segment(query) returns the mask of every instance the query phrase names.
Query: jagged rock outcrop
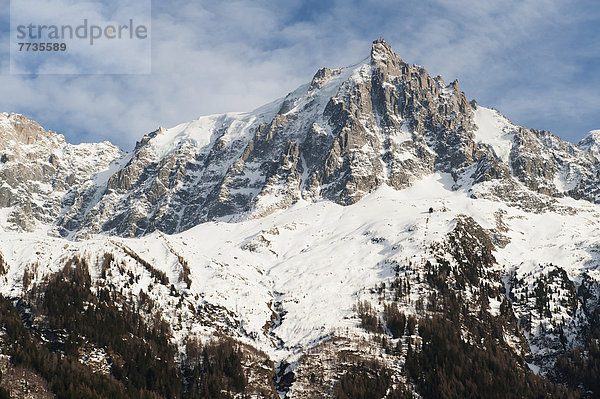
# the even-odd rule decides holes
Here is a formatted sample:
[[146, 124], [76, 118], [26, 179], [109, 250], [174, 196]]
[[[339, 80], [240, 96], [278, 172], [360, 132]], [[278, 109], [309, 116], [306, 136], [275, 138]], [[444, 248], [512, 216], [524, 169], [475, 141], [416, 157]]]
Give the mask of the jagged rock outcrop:
[[104, 174], [110, 171], [111, 164], [124, 155], [117, 147], [107, 142], [102, 143], [73, 145], [66, 143], [62, 135], [46, 131], [38, 124], [22, 115], [1, 113], [0, 118], [0, 207], [7, 209], [4, 226], [27, 231], [38, 229], [46, 230], [55, 223], [62, 213], [68, 212], [75, 207], [88, 203], [90, 199], [84, 198], [76, 192], [91, 188]]

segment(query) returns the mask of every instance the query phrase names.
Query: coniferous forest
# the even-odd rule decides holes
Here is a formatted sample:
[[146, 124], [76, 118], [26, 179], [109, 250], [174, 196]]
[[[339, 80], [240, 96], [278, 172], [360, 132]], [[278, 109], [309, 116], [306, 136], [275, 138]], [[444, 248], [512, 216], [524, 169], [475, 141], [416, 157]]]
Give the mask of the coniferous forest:
[[[149, 297], [140, 292], [139, 303], [133, 304], [111, 287], [94, 286], [85, 260], [75, 257], [65, 262], [63, 269], [31, 287], [27, 296], [18, 300], [0, 297], [0, 317], [2, 352], [9, 361], [8, 367], [27, 370], [47, 384], [48, 393], [58, 398], [97, 398], [176, 399], [254, 397], [275, 398], [285, 379], [300, 381], [303, 377], [299, 369], [284, 376], [264, 354], [260, 361], [262, 388], [252, 386], [251, 380], [257, 380], [256, 367], [248, 360], [259, 355], [230, 337], [222, 336], [205, 342], [195, 339], [187, 340], [182, 354], [173, 342], [170, 326], [159, 317], [148, 318], [140, 309], [153, 307]], [[412, 290], [409, 280], [398, 275], [395, 281], [374, 288], [372, 292], [380, 297], [380, 310], [368, 300], [357, 301], [356, 310], [357, 322], [368, 336], [367, 346], [379, 348], [390, 358], [398, 360], [402, 366], [398, 370], [378, 358], [346, 353], [335, 355], [337, 375], [328, 377], [314, 370], [309, 373], [309, 383], [327, 390], [326, 396], [343, 399], [412, 398], [417, 394], [424, 398], [463, 398], [470, 397], [503, 398], [566, 398], [589, 397], [600, 393], [598, 384], [600, 327], [596, 324], [586, 348], [577, 348], [561, 356], [556, 366], [557, 377], [553, 382], [530, 371], [523, 357], [516, 354], [505, 340], [506, 325], [516, 329], [514, 317], [507, 306], [501, 306], [501, 315], [494, 317], [487, 312], [489, 296], [495, 296], [497, 287], [484, 282], [480, 264], [486, 261], [485, 248], [465, 247], [466, 242], [455, 241], [455, 257], [460, 258], [472, 250], [484, 255], [462, 261], [462, 270], [452, 269], [444, 259], [424, 264], [425, 273], [420, 281], [432, 288], [429, 297], [416, 303], [424, 317], [418, 318], [401, 310]], [[82, 360], [82, 353], [91, 348], [102, 348], [110, 366], [101, 370]], [[470, 286], [476, 294], [476, 305], [470, 306], [457, 294], [456, 285], [463, 289]], [[11, 382], [4, 377], [1, 381], [0, 398], [11, 398]], [[105, 255], [102, 271], [113, 261], [111, 255]], [[154, 272], [157, 283], [162, 277]]]
[[[141, 399], [164, 398], [212, 398], [229, 397], [228, 392], [244, 392], [245, 378], [241, 365], [241, 351], [233, 340], [225, 338], [190, 348], [192, 352], [183, 366], [176, 364], [176, 348], [170, 341], [170, 328], [161, 320], [146, 321], [139, 313], [117, 304], [121, 302], [116, 293], [101, 288], [95, 295], [90, 289], [91, 279], [85, 262], [75, 258], [67, 262], [63, 270], [51, 277], [43, 287], [33, 287], [27, 301], [12, 301], [0, 296], [0, 324], [6, 333], [2, 340], [4, 353], [9, 356], [12, 366], [30, 369], [47, 381], [52, 392], [59, 398], [137, 398]], [[79, 352], [84, 345], [107, 349], [111, 362], [110, 373], [99, 373], [79, 361]], [[32, 315], [43, 318], [44, 324], [34, 326], [29, 323]], [[0, 394], [9, 398], [9, 391], [4, 387]]]

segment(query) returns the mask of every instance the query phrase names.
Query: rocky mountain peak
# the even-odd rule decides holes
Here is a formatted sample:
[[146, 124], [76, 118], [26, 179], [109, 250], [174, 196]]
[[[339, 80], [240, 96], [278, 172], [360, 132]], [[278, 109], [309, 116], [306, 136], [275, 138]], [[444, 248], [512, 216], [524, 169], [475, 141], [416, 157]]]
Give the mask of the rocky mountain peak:
[[325, 84], [331, 77], [332, 73], [331, 69], [325, 67], [320, 69], [319, 69], [315, 75], [314, 76], [309, 88], [309, 91], [322, 88]]
[[397, 57], [392, 48], [382, 37], [372, 42], [371, 55], [371, 59], [373, 62], [387, 59]]
[[64, 136], [45, 130], [42, 126], [23, 115], [2, 113], [0, 117], [0, 183], [0, 208], [11, 208], [5, 215], [4, 224], [1, 228], [25, 231], [39, 230], [50, 231], [62, 209], [69, 209], [71, 205], [84, 201], [75, 193], [83, 187], [92, 187], [95, 180], [99, 181], [102, 175], [113, 161], [124, 154], [110, 142], [73, 145], [66, 143]]
[[406, 73], [408, 69], [408, 65], [404, 63], [400, 57], [395, 53], [390, 45], [382, 38], [373, 41], [370, 56], [371, 65], [379, 69], [384, 73], [395, 71], [396, 72]]
[[600, 158], [600, 130], [592, 130], [578, 143], [578, 147], [585, 151], [589, 152], [597, 158]]
[[35, 143], [45, 139], [58, 140], [62, 141], [63, 137], [55, 133], [47, 131], [36, 122], [21, 114], [7, 113], [0, 113], [0, 150], [5, 148], [14, 144], [27, 145]]

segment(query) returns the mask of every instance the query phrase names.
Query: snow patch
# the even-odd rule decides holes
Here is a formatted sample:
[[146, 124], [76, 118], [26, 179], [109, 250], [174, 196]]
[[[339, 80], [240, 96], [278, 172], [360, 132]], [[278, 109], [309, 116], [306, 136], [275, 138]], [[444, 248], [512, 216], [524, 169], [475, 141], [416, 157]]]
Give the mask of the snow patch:
[[498, 158], [500, 158], [503, 162], [508, 163], [514, 135], [512, 132], [516, 127], [497, 111], [492, 109], [486, 108], [478, 105], [474, 112], [477, 128], [474, 133], [477, 142], [490, 146]]

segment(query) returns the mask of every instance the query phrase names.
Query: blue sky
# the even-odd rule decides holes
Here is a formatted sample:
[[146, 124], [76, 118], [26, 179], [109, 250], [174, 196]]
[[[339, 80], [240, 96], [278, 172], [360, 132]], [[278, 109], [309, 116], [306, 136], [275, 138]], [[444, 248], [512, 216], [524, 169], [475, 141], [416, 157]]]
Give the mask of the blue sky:
[[448, 83], [456, 78], [468, 98], [498, 109], [516, 123], [529, 127], [549, 130], [567, 140], [577, 142], [590, 130], [600, 128], [600, 7], [596, 0], [522, 0], [518, 1], [454, 0], [276, 1], [232, 1], [222, 0], [188, 1], [153, 1], [152, 6], [152, 75], [10, 75], [8, 47], [9, 1], [0, 0], [0, 40], [7, 44], [0, 47], [0, 112], [22, 113], [41, 123], [46, 128], [64, 134], [70, 142], [110, 140], [128, 150], [146, 133], [160, 126], [168, 127], [211, 113], [250, 110], [284, 95], [310, 79], [321, 66], [337, 67], [355, 63], [369, 55], [371, 41], [382, 35], [406, 62], [424, 65], [432, 75], [441, 74]]

